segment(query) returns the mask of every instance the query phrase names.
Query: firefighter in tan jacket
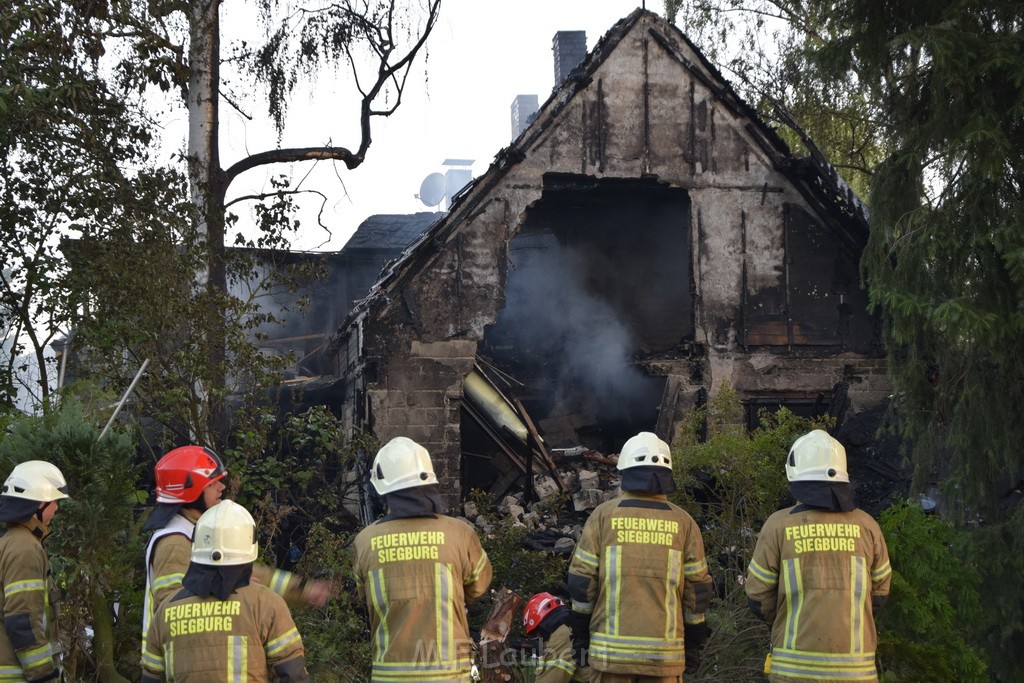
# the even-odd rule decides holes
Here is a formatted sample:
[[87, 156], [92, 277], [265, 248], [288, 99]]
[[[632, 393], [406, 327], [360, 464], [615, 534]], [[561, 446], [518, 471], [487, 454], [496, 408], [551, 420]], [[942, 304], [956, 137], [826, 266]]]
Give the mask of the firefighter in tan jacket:
[[372, 465], [371, 480], [377, 492], [385, 497], [390, 513], [362, 530], [354, 541], [354, 570], [357, 588], [369, 611], [373, 645], [372, 680], [399, 683], [469, 682], [472, 665], [470, 639], [465, 606], [485, 593], [491, 581], [492, 567], [473, 528], [464, 522], [442, 514], [445, 507], [438, 490], [438, 482], [427, 450], [407, 437], [395, 437], [379, 450]]
[[774, 513], [763, 525], [750, 563], [745, 587], [751, 609], [770, 624], [772, 648], [765, 667], [772, 683], [815, 681], [877, 682], [875, 651], [877, 639], [873, 614], [884, 605], [889, 592], [891, 572], [886, 542], [876, 521], [854, 504], [848, 476], [845, 448], [823, 430], [815, 430], [797, 439], [788, 455], [786, 471], [797, 506]]
[[535, 683], [584, 683], [590, 680], [590, 667], [578, 666], [573, 657], [573, 647], [569, 624], [570, 610], [561, 599], [549, 593], [543, 592], [535, 595], [528, 601], [523, 614], [524, 629], [527, 636], [539, 639], [540, 643], [535, 657], [536, 667]]
[[[227, 472], [219, 456], [213, 450], [190, 444], [171, 450], [160, 459], [155, 468], [157, 506], [143, 528], [154, 532], [145, 551], [146, 583], [144, 599], [142, 646], [144, 652], [149, 621], [157, 606], [165, 599], [180, 590], [182, 580], [191, 561], [193, 529], [201, 514], [221, 500], [225, 486], [222, 481]], [[292, 573], [257, 563], [253, 569], [254, 580], [267, 586], [293, 604], [323, 605], [333, 592], [333, 584], [325, 581], [309, 581]]]
[[699, 665], [698, 652], [708, 634], [704, 615], [714, 591], [705, 558], [702, 536], [696, 523], [686, 511], [668, 502], [666, 494], [674, 491], [670, 450], [667, 444], [651, 432], [642, 432], [625, 442], [618, 460], [623, 495], [598, 506], [586, 522], [569, 567], [568, 585], [572, 601], [572, 634], [577, 661], [585, 665], [587, 657], [593, 671], [591, 680], [601, 683], [627, 681], [681, 681], [685, 670], [694, 671]]
[[68, 497], [65, 479], [57, 467], [48, 462], [35, 460], [22, 463], [14, 467], [0, 494], [0, 521], [6, 525], [0, 537], [0, 583], [3, 591], [2, 606], [4, 628], [0, 634], [0, 681], [13, 683], [27, 681], [34, 683], [60, 679], [61, 671], [55, 658], [56, 630], [56, 593], [42, 541], [49, 534], [49, 526], [58, 507], [57, 501]]
[[150, 622], [146, 649], [142, 652], [143, 683], [170, 681], [177, 683], [261, 683], [273, 680], [285, 683], [308, 683], [302, 641], [284, 600], [267, 587], [250, 581], [258, 552], [254, 522], [247, 510], [231, 501], [223, 501], [205, 511], [196, 524], [191, 561], [177, 593], [161, 603]]

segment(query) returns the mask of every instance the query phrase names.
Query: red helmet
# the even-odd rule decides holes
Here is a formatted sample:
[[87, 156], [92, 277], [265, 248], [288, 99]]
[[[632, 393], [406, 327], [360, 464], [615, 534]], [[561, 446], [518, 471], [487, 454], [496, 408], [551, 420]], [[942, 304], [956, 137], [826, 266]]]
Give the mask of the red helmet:
[[556, 609], [565, 605], [563, 601], [557, 597], [549, 593], [543, 592], [535, 595], [528, 601], [523, 616], [523, 623], [526, 634], [529, 635], [536, 629], [548, 614]]
[[176, 448], [165, 454], [158, 462], [155, 467], [156, 490], [158, 503], [184, 504], [196, 501], [209, 483], [223, 478], [227, 473], [223, 463], [217, 454], [207, 448], [194, 445], [189, 445]]

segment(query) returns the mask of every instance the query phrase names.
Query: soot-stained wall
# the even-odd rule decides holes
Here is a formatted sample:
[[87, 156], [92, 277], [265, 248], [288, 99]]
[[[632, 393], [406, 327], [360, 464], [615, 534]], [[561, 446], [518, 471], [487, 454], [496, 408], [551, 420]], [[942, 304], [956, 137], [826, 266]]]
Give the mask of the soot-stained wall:
[[861, 206], [824, 167], [799, 161], [736, 95], [678, 30], [654, 14], [639, 9], [610, 30], [569, 80], [553, 93], [530, 126], [455, 201], [449, 213], [384, 274], [374, 293], [358, 307], [336, 340], [337, 371], [346, 376], [349, 397], [342, 409], [353, 427], [369, 428], [383, 441], [400, 434], [414, 438], [430, 449], [446, 492], [455, 500], [460, 494], [463, 381], [481, 356], [514, 379], [508, 386], [533, 414], [544, 437], [593, 443], [614, 451], [631, 431], [651, 428], [670, 441], [687, 410], [728, 383], [747, 401], [830, 401], [841, 386], [848, 415], [879, 403], [889, 391], [873, 318], [867, 313], [855, 270], [867, 229]]

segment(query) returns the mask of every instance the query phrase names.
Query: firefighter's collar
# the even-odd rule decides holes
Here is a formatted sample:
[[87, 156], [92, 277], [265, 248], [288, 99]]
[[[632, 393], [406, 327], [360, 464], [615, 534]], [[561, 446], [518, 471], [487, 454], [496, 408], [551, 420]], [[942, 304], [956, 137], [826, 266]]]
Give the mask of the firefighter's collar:
[[202, 515], [202, 511], [194, 508], [189, 508], [183, 507], [177, 512], [194, 525]]
[[37, 518], [33, 516], [27, 521], [19, 523], [30, 531], [30, 533], [42, 542], [50, 533], [48, 526], [44, 524]]

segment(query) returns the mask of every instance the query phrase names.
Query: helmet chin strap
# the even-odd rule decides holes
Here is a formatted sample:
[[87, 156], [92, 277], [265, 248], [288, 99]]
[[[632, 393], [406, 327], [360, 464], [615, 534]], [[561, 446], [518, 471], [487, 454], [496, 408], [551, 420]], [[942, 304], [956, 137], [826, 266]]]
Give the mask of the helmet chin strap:
[[46, 508], [49, 506], [50, 502], [47, 502], [40, 505], [36, 510], [35, 515], [40, 523], [43, 523], [43, 514]]

